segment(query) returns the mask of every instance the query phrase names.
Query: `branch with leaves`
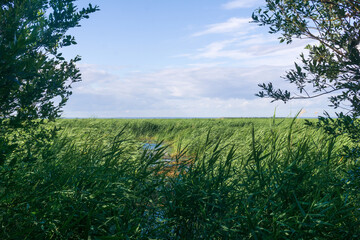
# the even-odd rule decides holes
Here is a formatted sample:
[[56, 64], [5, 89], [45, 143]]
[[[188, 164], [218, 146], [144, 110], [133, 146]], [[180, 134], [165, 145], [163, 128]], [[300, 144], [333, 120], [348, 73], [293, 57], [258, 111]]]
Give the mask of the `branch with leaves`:
[[71, 84], [81, 80], [81, 75], [75, 64], [80, 60], [78, 56], [68, 61], [58, 52], [60, 48], [76, 44], [74, 37], [66, 33], [70, 28], [78, 27], [81, 20], [89, 17], [90, 14], [100, 9], [96, 6], [90, 5], [86, 8], [78, 10], [74, 4], [75, 0], [12, 0], [8, 1], [0, 1], [0, 119], [9, 119], [14, 123], [37, 119], [54, 119], [59, 116], [63, 107], [71, 94]]
[[270, 29], [269, 33], [281, 33], [280, 42], [285, 42], [289, 45], [294, 38], [308, 38], [316, 41], [318, 43], [305, 47], [309, 52], [307, 56], [301, 54], [301, 63], [295, 63], [295, 68], [287, 72], [284, 78], [288, 81], [296, 86], [298, 90], [298, 94], [290, 92], [286, 90], [275, 89], [271, 83], [258, 84], [263, 89], [256, 96], [272, 98], [274, 101], [279, 100], [286, 102], [293, 99], [309, 99], [325, 95], [329, 95], [330, 106], [336, 108], [340, 108], [347, 104], [351, 116], [356, 117], [360, 115], [359, 97], [360, 82], [360, 54], [359, 50], [360, 38], [360, 1], [356, 0], [334, 0], [330, 1], [322, 0], [266, 0], [266, 6], [258, 9], [253, 13], [253, 20], [260, 25], [269, 25]]

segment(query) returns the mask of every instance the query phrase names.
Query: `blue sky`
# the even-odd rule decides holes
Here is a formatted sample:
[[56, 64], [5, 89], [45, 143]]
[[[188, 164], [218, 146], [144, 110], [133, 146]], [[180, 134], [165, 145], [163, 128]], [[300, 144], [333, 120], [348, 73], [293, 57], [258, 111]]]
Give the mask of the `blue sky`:
[[198, 0], [194, 1], [144, 0], [79, 0], [79, 8], [89, 3], [98, 5], [101, 10], [82, 22], [80, 28], [71, 29], [70, 33], [74, 35], [78, 44], [61, 50], [68, 59], [79, 54], [83, 59], [78, 65], [82, 73], [83, 81], [73, 85], [73, 94], [64, 110], [63, 117], [240, 117], [268, 117], [274, 115], [275, 107], [277, 116], [292, 116], [303, 108], [303, 117], [315, 117], [324, 110], [329, 110], [326, 106], [326, 98], [311, 100], [294, 101], [285, 105], [279, 102], [271, 103], [269, 99], [261, 99], [254, 96], [259, 90], [256, 84], [270, 81], [280, 87], [291, 88], [281, 77], [293, 64], [308, 42], [307, 40], [298, 40], [289, 45], [279, 43], [276, 35], [267, 34], [267, 27], [260, 27], [250, 22], [252, 12], [264, 2], [260, 0]]

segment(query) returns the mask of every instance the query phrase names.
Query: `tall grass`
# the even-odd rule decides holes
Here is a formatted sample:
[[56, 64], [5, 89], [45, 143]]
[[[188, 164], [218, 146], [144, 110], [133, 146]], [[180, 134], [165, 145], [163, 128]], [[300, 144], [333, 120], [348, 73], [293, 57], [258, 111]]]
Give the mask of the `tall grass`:
[[[22, 164], [12, 167], [6, 163], [1, 167], [0, 176], [2, 185], [0, 193], [0, 205], [1, 239], [330, 239], [356, 239], [360, 238], [359, 163], [354, 159], [348, 159], [340, 155], [342, 145], [347, 143], [347, 139], [332, 139], [317, 130], [305, 128], [301, 120], [206, 120], [63, 120], [57, 123], [63, 127], [62, 133], [50, 145], [32, 157], [37, 159], [30, 164]], [[143, 147], [144, 140], [159, 143], [152, 149]], [[170, 155], [174, 158], [170, 163], [163, 159]]]

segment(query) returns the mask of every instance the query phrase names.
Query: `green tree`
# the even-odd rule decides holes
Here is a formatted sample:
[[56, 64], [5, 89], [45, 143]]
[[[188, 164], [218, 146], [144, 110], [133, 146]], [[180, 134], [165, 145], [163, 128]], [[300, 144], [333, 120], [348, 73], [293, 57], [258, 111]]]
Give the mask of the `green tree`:
[[[96, 11], [97, 7], [90, 6], [77, 12], [74, 0], [3, 0], [0, 5], [0, 118], [15, 120], [44, 119], [53, 119], [59, 116], [60, 111], [71, 93], [70, 88], [71, 83], [79, 81], [81, 76], [74, 63], [80, 60], [79, 56], [67, 62], [58, 51], [62, 47], [69, 46], [76, 43], [74, 37], [66, 34], [68, 29], [79, 26], [79, 21], [84, 18], [88, 18], [89, 14]], [[54, 97], [61, 97], [55, 102]]]
[[266, 5], [262, 8], [257, 9], [253, 14], [253, 20], [260, 25], [269, 25], [271, 34], [280, 33], [280, 42], [291, 43], [294, 38], [315, 40], [317, 42], [306, 47], [308, 55], [300, 54], [301, 63], [295, 63], [295, 68], [287, 72], [284, 78], [297, 87], [298, 92], [294, 93], [287, 90], [277, 89], [270, 83], [258, 84], [263, 89], [257, 95], [261, 97], [270, 97], [273, 101], [280, 100], [286, 102], [293, 99], [311, 99], [324, 95], [328, 95], [330, 106], [336, 109], [343, 109], [336, 114], [338, 118], [332, 119], [325, 111], [325, 117], [319, 117], [318, 125], [324, 127], [326, 131], [334, 135], [346, 134], [356, 141], [360, 139], [359, 123], [356, 119], [360, 116], [360, 45], [360, 0], [266, 0]]
[[80, 20], [88, 18], [90, 13], [97, 11], [99, 7], [90, 5], [78, 11], [74, 0], [0, 0], [0, 130], [0, 164], [7, 152], [11, 151], [9, 140], [6, 136], [11, 130], [39, 124], [45, 119], [53, 120], [61, 115], [61, 110], [71, 94], [71, 84], [81, 80], [81, 75], [75, 64], [80, 60], [79, 56], [68, 61], [64, 59], [59, 51], [60, 48], [76, 44], [74, 37], [66, 33], [70, 28], [79, 27]]

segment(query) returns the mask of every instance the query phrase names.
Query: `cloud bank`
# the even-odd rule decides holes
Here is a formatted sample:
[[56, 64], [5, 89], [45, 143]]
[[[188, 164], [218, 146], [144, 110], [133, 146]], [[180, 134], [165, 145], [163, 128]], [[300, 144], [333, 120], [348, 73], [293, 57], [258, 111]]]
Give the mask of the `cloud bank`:
[[271, 104], [269, 99], [261, 99], [254, 96], [259, 90], [256, 83], [271, 81], [279, 87], [288, 87], [280, 77], [284, 71], [283, 67], [263, 66], [259, 68], [218, 67], [195, 67], [166, 69], [144, 74], [140, 73], [133, 74], [126, 77], [120, 77], [93, 65], [82, 65], [83, 82], [74, 85], [74, 93], [65, 109], [65, 117], [268, 117], [272, 116], [277, 106], [277, 116], [288, 116], [294, 114], [302, 108], [306, 110], [305, 116], [315, 117], [315, 112], [322, 112], [322, 105], [325, 100], [315, 102], [308, 100], [297, 101], [289, 104], [276, 103]]

